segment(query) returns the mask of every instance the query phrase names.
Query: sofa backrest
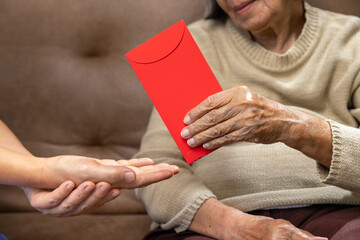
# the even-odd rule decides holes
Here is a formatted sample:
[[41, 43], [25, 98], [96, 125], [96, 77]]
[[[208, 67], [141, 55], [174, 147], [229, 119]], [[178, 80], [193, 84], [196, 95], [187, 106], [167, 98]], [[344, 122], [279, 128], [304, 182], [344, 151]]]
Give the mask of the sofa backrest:
[[152, 105], [130, 66], [124, 56], [126, 52], [183, 18], [188, 24], [202, 16], [204, 1], [183, 0], [179, 1], [157, 0], [122, 0], [97, 0], [77, 1], [67, 0], [57, 1], [29, 0], [25, 1], [15, 0], [2, 0], [0, 4], [0, 96], [0, 117], [35, 155], [46, 156], [61, 154], [79, 154], [104, 158], [129, 158], [137, 151], [141, 137], [145, 131]]
[[305, 1], [311, 4], [311, 5], [316, 6], [323, 9], [329, 10], [335, 12], [352, 15], [359, 16], [360, 16], [360, 5], [358, 0], [341, 0], [343, 1], [335, 0], [307, 0]]

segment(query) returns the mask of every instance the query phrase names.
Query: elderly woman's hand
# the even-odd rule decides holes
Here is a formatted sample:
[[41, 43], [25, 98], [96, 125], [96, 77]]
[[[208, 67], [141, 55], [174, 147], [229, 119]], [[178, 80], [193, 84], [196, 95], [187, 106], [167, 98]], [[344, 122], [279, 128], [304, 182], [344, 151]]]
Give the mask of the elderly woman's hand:
[[[296, 227], [288, 221], [281, 219], [275, 219], [267, 217], [261, 216], [256, 216], [247, 214], [246, 223], [243, 225], [235, 226], [235, 231], [231, 233], [234, 234], [226, 239], [245, 239], [258, 240], [263, 239], [272, 240], [276, 240], [280, 239], [285, 240], [327, 240], [327, 238], [319, 237], [314, 236], [308, 232], [300, 229]], [[242, 218], [241, 222], [245, 222]]]
[[[248, 215], [247, 221], [244, 225], [234, 226], [235, 231], [230, 232], [230, 235], [224, 239], [230, 239], [234, 240], [238, 239], [261, 240], [259, 239], [276, 240], [280, 239], [285, 240], [327, 240], [327, 238], [319, 237], [314, 236], [308, 232], [300, 229], [296, 227], [288, 221], [281, 219], [275, 219], [267, 217], [261, 216], [256, 216]], [[243, 218], [240, 222], [244, 222]]]
[[281, 219], [275, 219], [268, 217], [252, 215], [241, 211], [235, 208], [226, 205], [218, 200], [213, 198], [208, 198], [201, 206], [197, 212], [189, 228], [192, 231], [200, 233], [204, 235], [212, 237], [216, 239], [233, 240], [240, 240], [244, 239], [251, 240], [258, 240], [262, 239], [271, 240], [276, 240], [280, 239], [287, 240], [325, 240], [328, 238], [316, 237], [309, 233], [296, 227], [288, 221]]
[[332, 150], [332, 139], [330, 128], [328, 122], [266, 98], [244, 86], [229, 89], [213, 95], [209, 97], [193, 109], [185, 116], [184, 123], [189, 125], [182, 130], [181, 135], [187, 142], [189, 146], [196, 147], [201, 145], [207, 149], [214, 149], [230, 143], [241, 141], [252, 142], [266, 144], [281, 142], [304, 153], [306, 155], [313, 158], [326, 166], [330, 165]]
[[281, 141], [288, 135], [288, 130], [292, 124], [301, 121], [300, 117], [291, 109], [271, 100], [265, 98], [246, 87], [243, 86], [230, 89], [211, 96], [189, 112], [186, 116], [184, 122], [189, 125], [181, 131], [181, 135], [188, 140], [188, 145], [194, 147], [201, 145], [205, 148], [212, 149], [220, 147], [226, 144], [241, 141], [261, 143], [269, 144]]

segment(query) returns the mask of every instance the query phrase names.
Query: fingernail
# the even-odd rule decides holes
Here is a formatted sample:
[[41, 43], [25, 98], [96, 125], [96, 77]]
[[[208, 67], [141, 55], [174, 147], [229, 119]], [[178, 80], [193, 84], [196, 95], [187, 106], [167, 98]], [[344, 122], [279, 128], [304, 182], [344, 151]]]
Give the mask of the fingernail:
[[191, 138], [187, 140], [187, 144], [192, 147], [195, 143], [195, 140], [192, 138]]
[[184, 123], [186, 124], [190, 124], [191, 121], [189, 115], [185, 115], [187, 116], [184, 118]]
[[135, 176], [133, 172], [125, 172], [124, 176], [125, 182], [129, 183], [134, 181], [135, 180]]
[[190, 136], [190, 133], [188, 129], [186, 128], [184, 128], [181, 132], [181, 136], [184, 138], [186, 138]]
[[171, 169], [174, 171], [172, 172], [176, 172], [180, 170], [178, 166], [171, 166]]
[[161, 163], [156, 166], [161, 167], [167, 167], [171, 165], [167, 163], [166, 163]]
[[71, 189], [75, 187], [74, 186], [73, 184], [67, 184], [66, 187], [67, 189]]
[[89, 186], [86, 186], [85, 190], [88, 192], [92, 191], [93, 188]]
[[206, 144], [203, 144], [203, 148], [208, 149], [210, 148], [210, 145], [208, 143], [204, 143]]
[[113, 192], [112, 195], [112, 197], [116, 197], [120, 195], [120, 193], [118, 192]]
[[101, 192], [102, 191], [106, 191], [107, 189], [107, 187], [103, 185], [100, 187]]

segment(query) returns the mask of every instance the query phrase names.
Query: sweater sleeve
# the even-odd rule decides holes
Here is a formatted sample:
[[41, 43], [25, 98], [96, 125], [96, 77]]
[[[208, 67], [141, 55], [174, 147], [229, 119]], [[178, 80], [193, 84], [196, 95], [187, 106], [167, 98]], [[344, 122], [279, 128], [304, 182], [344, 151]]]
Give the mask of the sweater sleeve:
[[177, 165], [180, 169], [180, 173], [170, 179], [136, 190], [137, 197], [144, 203], [149, 214], [153, 221], [159, 225], [164, 229], [170, 229], [174, 228], [176, 232], [180, 232], [186, 230], [189, 226], [196, 212], [203, 202], [207, 199], [215, 196], [193, 172], [191, 167], [187, 164], [178, 148], [172, 138], [162, 120], [154, 108], [147, 131], [143, 137], [140, 151], [134, 157], [138, 158], [143, 157], [148, 157], [153, 159], [155, 163], [165, 163]]
[[[360, 88], [358, 85], [353, 92], [351, 101], [353, 106], [350, 112], [354, 118], [358, 126], [357, 127], [352, 127], [330, 120], [329, 121], [331, 126], [333, 142], [333, 151], [330, 169], [328, 169], [320, 165], [318, 165], [321, 180], [325, 183], [358, 193], [360, 193], [360, 130], [359, 126], [360, 118]], [[360, 74], [358, 74], [355, 82], [360, 83]]]

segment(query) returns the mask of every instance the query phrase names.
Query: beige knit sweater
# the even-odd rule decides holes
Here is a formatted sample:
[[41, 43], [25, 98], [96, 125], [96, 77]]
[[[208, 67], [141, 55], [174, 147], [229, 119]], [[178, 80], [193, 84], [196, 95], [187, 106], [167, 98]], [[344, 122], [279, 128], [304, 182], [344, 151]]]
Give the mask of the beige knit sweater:
[[[293, 47], [284, 54], [278, 54], [266, 50], [251, 39], [247, 32], [236, 28], [230, 20], [201, 20], [191, 25], [190, 30], [223, 89], [244, 85], [268, 98], [327, 119], [331, 122], [333, 137], [333, 155], [330, 172], [322, 168], [313, 160], [281, 143], [266, 145], [240, 142], [223, 147], [188, 166], [156, 111], [153, 112], [147, 131], [143, 138], [140, 152], [134, 157], [151, 157], [156, 163], [165, 162], [178, 165], [182, 171], [171, 179], [137, 190], [137, 195], [145, 204], [149, 214], [154, 222], [153, 227], [160, 225], [165, 229], [175, 228], [178, 232], [188, 228], [197, 210], [207, 198], [214, 197], [226, 204], [244, 211], [280, 206], [329, 203], [340, 204], [360, 204], [360, 132], [359, 128], [360, 114], [360, 19], [324, 11], [310, 6], [306, 4], [306, 22], [303, 30]], [[184, 91], [184, 97], [188, 97]]]

